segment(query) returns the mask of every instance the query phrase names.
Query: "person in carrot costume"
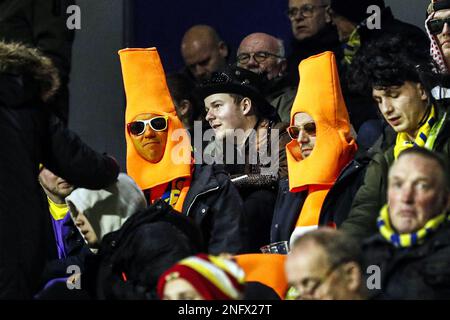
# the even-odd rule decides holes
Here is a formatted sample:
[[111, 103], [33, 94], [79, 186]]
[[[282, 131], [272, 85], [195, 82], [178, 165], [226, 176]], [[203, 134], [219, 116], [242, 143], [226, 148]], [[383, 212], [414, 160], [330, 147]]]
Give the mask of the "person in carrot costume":
[[144, 192], [149, 205], [159, 199], [163, 199], [179, 212], [192, 218], [201, 227], [208, 253], [217, 254], [224, 252], [233, 253], [244, 251], [246, 247], [246, 238], [243, 221], [243, 203], [237, 191], [230, 181], [227, 173], [217, 166], [194, 164], [191, 155], [191, 146], [188, 134], [178, 117], [166, 83], [164, 71], [156, 47], [147, 49], [124, 49], [119, 51], [127, 103], [125, 119], [125, 133], [127, 145], [127, 172]]
[[301, 79], [296, 98], [291, 113], [291, 126], [287, 129], [292, 139], [287, 145], [286, 150], [288, 165], [288, 180], [280, 181], [280, 190], [272, 223], [271, 242], [294, 240], [297, 236], [318, 227], [322, 206], [328, 193], [335, 183], [341, 171], [352, 160], [357, 148], [355, 140], [351, 136], [351, 130], [348, 113], [342, 96], [334, 54], [330, 52], [326, 52], [309, 58], [301, 62], [299, 68]]

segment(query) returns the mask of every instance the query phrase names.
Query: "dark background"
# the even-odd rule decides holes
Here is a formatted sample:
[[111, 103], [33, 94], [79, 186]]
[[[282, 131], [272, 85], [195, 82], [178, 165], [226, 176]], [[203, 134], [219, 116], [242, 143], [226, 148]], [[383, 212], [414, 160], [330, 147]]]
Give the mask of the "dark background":
[[[154, 0], [76, 0], [81, 9], [81, 30], [77, 30], [74, 43], [70, 90], [71, 90], [69, 127], [78, 133], [90, 145], [99, 151], [109, 153], [116, 157], [125, 171], [125, 157], [126, 151], [124, 133], [125, 100], [123, 91], [120, 67], [117, 51], [125, 47], [158, 47], [166, 72], [172, 72], [182, 67], [180, 51], [180, 41], [185, 31], [194, 24], [208, 24], [214, 27], [234, 51], [237, 47], [241, 39], [246, 35], [253, 32], [265, 32], [283, 39], [288, 51], [291, 37], [289, 22], [284, 13], [287, 8], [287, 0], [198, 0], [176, 1]], [[430, 0], [385, 0], [386, 4], [391, 6], [396, 17], [422, 27], [425, 19], [425, 10]], [[347, 0], [350, 6], [352, 1], [359, 0]]]

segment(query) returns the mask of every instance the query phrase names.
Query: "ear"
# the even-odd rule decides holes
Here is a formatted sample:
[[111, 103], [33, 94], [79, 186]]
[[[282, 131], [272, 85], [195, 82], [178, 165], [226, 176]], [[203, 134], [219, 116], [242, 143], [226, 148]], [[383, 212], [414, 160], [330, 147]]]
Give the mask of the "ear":
[[358, 264], [357, 263], [352, 261], [352, 262], [345, 263], [342, 268], [343, 268], [343, 272], [345, 281], [345, 285], [346, 285], [348, 290], [352, 292], [357, 292], [359, 289], [361, 285], [362, 281], [362, 275], [361, 270]]
[[287, 68], [287, 60], [285, 59], [283, 59], [280, 64], [280, 76], [282, 76], [285, 72]]
[[192, 103], [188, 100], [186, 99], [184, 99], [180, 102], [179, 107], [179, 111], [181, 116], [185, 116], [188, 115], [192, 107]]
[[250, 115], [252, 110], [252, 102], [250, 98], [246, 97], [241, 101], [240, 105], [243, 115], [246, 116]]
[[428, 100], [428, 95], [424, 87], [421, 83], [417, 83], [417, 88], [419, 92], [421, 100], [426, 101]]
[[224, 58], [226, 58], [228, 55], [228, 48], [226, 44], [224, 43], [226, 42], [220, 41], [218, 45], [219, 47], [219, 54]]

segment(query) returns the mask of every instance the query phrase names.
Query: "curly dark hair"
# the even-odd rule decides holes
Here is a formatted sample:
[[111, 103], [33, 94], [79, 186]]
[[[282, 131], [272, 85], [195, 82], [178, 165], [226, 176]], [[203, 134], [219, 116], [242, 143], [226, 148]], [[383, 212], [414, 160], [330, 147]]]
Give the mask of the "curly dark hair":
[[347, 73], [348, 81], [351, 90], [359, 92], [363, 94], [371, 94], [372, 88], [382, 88], [390, 86], [403, 85], [405, 81], [410, 81], [423, 84], [427, 87], [422, 80], [422, 75], [432, 73], [433, 66], [430, 57], [429, 52], [422, 47], [417, 45], [414, 39], [397, 34], [385, 34], [368, 43], [368, 45], [361, 49], [355, 57], [352, 64]]

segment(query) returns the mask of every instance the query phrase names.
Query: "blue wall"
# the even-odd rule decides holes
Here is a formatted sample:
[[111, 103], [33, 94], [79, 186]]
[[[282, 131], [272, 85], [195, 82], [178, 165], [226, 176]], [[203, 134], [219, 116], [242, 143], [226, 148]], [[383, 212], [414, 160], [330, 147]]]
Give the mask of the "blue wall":
[[217, 30], [225, 42], [235, 51], [243, 37], [254, 32], [266, 32], [286, 41], [287, 46], [291, 38], [291, 34], [289, 21], [285, 14], [287, 7], [287, 0], [200, 0], [178, 1], [144, 0], [135, 0], [134, 7], [134, 39], [130, 42], [133, 46], [140, 47], [157, 46], [167, 72], [175, 71], [183, 66], [180, 50], [180, 42], [185, 31], [192, 26], [198, 24], [208, 24]]

